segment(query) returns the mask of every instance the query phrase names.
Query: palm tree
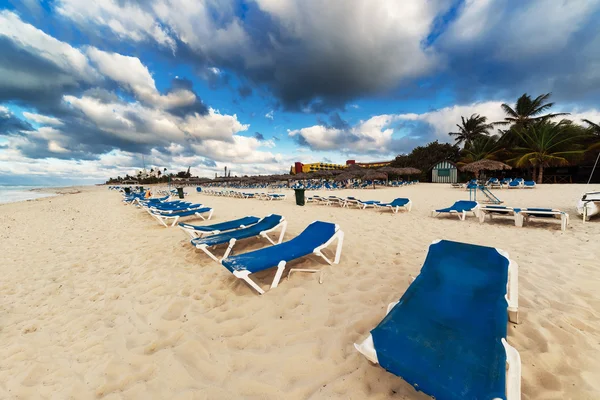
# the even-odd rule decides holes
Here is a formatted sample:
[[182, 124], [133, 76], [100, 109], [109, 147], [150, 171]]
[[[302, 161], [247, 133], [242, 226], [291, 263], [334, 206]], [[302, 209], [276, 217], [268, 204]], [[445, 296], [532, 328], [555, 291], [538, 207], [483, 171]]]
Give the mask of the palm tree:
[[589, 125], [588, 129], [593, 135], [600, 136], [600, 124], [597, 124], [587, 119], [583, 119], [583, 123], [584, 122]]
[[551, 108], [555, 104], [552, 102], [544, 103], [551, 97], [551, 93], [548, 93], [540, 95], [533, 100], [526, 92], [522, 96], [517, 99], [514, 108], [505, 103], [500, 106], [507, 115], [503, 121], [495, 122], [494, 125], [511, 125], [511, 127], [520, 128], [527, 128], [534, 123], [543, 121], [554, 117], [567, 115], [570, 113], [552, 113], [540, 115]]
[[489, 130], [493, 129], [493, 124], [487, 124], [487, 117], [477, 114], [473, 114], [467, 119], [461, 116], [462, 124], [457, 126], [459, 131], [449, 133], [450, 136], [456, 136], [455, 140], [458, 146], [464, 142], [466, 147], [467, 146], [478, 137], [482, 136], [486, 136], [489, 134]]
[[522, 145], [515, 148], [518, 156], [511, 160], [517, 167], [527, 167], [531, 166], [538, 168], [538, 172], [537, 183], [542, 183], [544, 168], [555, 165], [569, 165], [569, 158], [585, 153], [574, 142], [582, 137], [571, 121], [563, 120], [558, 123], [551, 122], [546, 120], [541, 121], [526, 128], [521, 128], [515, 131], [520, 139]]
[[504, 149], [499, 144], [497, 134], [492, 136], [481, 136], [475, 139], [468, 145], [466, 145], [463, 151], [463, 156], [460, 162], [466, 164], [485, 159], [494, 160], [497, 158], [498, 153]]

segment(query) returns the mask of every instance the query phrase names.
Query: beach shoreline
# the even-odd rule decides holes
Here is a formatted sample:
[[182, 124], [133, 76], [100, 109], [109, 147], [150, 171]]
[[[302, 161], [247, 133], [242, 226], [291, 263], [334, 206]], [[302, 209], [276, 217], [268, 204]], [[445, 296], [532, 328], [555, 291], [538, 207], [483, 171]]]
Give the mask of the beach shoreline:
[[[598, 218], [584, 225], [574, 209], [586, 185], [539, 185], [535, 189], [493, 190], [509, 206], [558, 208], [572, 215], [568, 229], [562, 233], [559, 223], [530, 223], [521, 228], [500, 219], [480, 224], [476, 218], [431, 217], [431, 209], [450, 206], [455, 200], [468, 199], [469, 192], [441, 184], [420, 184], [399, 188], [307, 192], [311, 194], [346, 196], [385, 201], [407, 196], [413, 203], [413, 211], [396, 214], [312, 204], [296, 207], [292, 190], [283, 190], [285, 201], [266, 201], [210, 196], [187, 187], [189, 201], [202, 203], [215, 209], [213, 223], [251, 215], [260, 217], [272, 213], [285, 216], [288, 224], [285, 240], [293, 238], [315, 219], [337, 223], [345, 233], [341, 264], [329, 266], [309, 255], [290, 267], [323, 269], [323, 284], [314, 274], [295, 274], [288, 281], [286, 272], [278, 287], [261, 296], [189, 244], [186, 234], [177, 228], [164, 228], [142, 210], [123, 205], [120, 194], [103, 186], [48, 188], [68, 195], [0, 205], [0, 232], [3, 253], [0, 314], [4, 340], [0, 348], [0, 398], [64, 398], [93, 399], [164, 398], [357, 399], [430, 399], [399, 378], [372, 364], [352, 348], [354, 343], [363, 340], [383, 317], [388, 303], [398, 300], [422, 267], [430, 243], [439, 238], [501, 248], [519, 265], [520, 325], [508, 324], [508, 342], [519, 351], [522, 361], [522, 399], [597, 399], [600, 387], [597, 377], [600, 373], [600, 294], [597, 289], [600, 227]], [[267, 241], [252, 239], [235, 244], [236, 254], [267, 246]], [[275, 271], [270, 269], [254, 277], [267, 290]], [[191, 223], [206, 224], [190, 218]]]

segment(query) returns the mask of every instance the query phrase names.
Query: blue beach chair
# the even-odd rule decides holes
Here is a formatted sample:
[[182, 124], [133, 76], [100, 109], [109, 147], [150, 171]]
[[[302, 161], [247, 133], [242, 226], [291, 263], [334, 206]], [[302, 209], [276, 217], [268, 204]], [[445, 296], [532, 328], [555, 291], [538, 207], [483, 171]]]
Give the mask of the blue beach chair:
[[386, 210], [389, 209], [394, 213], [398, 213], [400, 208], [405, 208], [409, 213], [412, 207], [412, 203], [410, 199], [406, 198], [395, 198], [392, 202], [388, 203], [375, 203], [374, 205], [376, 209]]
[[523, 188], [535, 188], [536, 186], [536, 182], [534, 181], [524, 181], [523, 184]]
[[[234, 256], [221, 260], [222, 265], [238, 278], [242, 279], [261, 294], [265, 291], [248, 276], [251, 274], [277, 266], [277, 271], [271, 285], [271, 289], [277, 287], [287, 262], [312, 254], [319, 256], [329, 264], [339, 264], [344, 235], [337, 224], [315, 221], [308, 226], [302, 233], [293, 239], [270, 247]], [[321, 252], [337, 239], [337, 246], [333, 262]], [[289, 271], [315, 272], [319, 270], [305, 269], [293, 269]]]
[[[213, 209], [209, 207], [199, 206], [201, 207], [195, 207], [191, 209], [176, 210], [162, 211], [150, 211], [150, 215], [157, 219], [160, 223], [166, 227], [173, 226], [178, 222], [180, 218], [192, 216], [198, 217], [204, 220], [210, 220], [213, 214]], [[173, 219], [173, 221], [169, 226], [166, 222]], [[208, 214], [207, 218], [202, 214]]]
[[[208, 248], [222, 244], [229, 243], [229, 245], [221, 259], [227, 258], [236, 242], [240, 240], [258, 236], [265, 238], [274, 245], [282, 241], [287, 225], [285, 218], [279, 215], [271, 214], [261, 219], [256, 223], [247, 227], [233, 231], [221, 233], [200, 238], [196, 238], [191, 240], [192, 245], [206, 253], [210, 258], [217, 262], [222, 260], [217, 258]], [[269, 233], [281, 228], [281, 232], [277, 243], [268, 236]]]
[[477, 216], [477, 209], [479, 208], [479, 204], [477, 202], [473, 201], [459, 200], [450, 207], [442, 209], [432, 210], [432, 216], [437, 216], [442, 213], [457, 214], [460, 220], [465, 220], [467, 212], [473, 212], [474, 215]]
[[215, 224], [202, 226], [183, 223], [179, 223], [179, 227], [188, 234], [193, 239], [208, 235], [212, 235], [224, 232], [247, 227], [257, 223], [260, 219], [253, 216], [249, 216], [238, 219]]
[[401, 377], [417, 389], [440, 400], [491, 399], [520, 400], [521, 363], [519, 353], [507, 343], [507, 319], [518, 324], [518, 266], [503, 252], [494, 248], [448, 241], [439, 241], [432, 244], [420, 273], [398, 302], [390, 304], [386, 316], [362, 343], [355, 344], [355, 348], [372, 362], [378, 363], [389, 372]]

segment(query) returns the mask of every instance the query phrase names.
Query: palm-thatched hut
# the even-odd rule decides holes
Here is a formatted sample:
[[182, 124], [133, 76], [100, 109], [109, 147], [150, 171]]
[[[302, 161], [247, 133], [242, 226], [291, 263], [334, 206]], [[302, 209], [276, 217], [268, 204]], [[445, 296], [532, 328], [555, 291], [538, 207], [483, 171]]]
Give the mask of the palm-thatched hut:
[[462, 171], [470, 172], [474, 173], [476, 178], [480, 177], [479, 176], [479, 172], [484, 170], [489, 171], [509, 170], [513, 168], [509, 165], [499, 161], [485, 159], [477, 161], [473, 162], [460, 167]]

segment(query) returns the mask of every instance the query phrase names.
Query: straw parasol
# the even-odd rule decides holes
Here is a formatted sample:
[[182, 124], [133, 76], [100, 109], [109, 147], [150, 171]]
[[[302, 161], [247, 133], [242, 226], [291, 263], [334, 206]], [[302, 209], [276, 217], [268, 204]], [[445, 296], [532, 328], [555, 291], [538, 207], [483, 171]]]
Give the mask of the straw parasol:
[[360, 177], [364, 176], [367, 172], [367, 170], [355, 164], [351, 164], [351, 165], [347, 167], [345, 171], [354, 175], [354, 177]]
[[387, 180], [388, 176], [386, 173], [378, 171], [372, 170], [370, 170], [366, 172], [366, 173], [363, 177], [364, 180], [369, 180], [373, 181], [373, 188], [375, 188], [375, 184], [374, 181], [377, 180]]
[[399, 168], [400, 171], [399, 171], [401, 175], [408, 175], [406, 176], [414, 175], [418, 175], [422, 173], [423, 172], [419, 169], [411, 167], [407, 167], [405, 168]]
[[486, 159], [476, 161], [465, 165], [459, 168], [463, 171], [469, 172], [473, 172], [477, 178], [480, 171], [485, 170], [491, 171], [502, 170], [509, 170], [513, 168], [509, 165], [499, 161], [492, 160]]
[[349, 172], [345, 172], [343, 173], [338, 175], [333, 179], [338, 182], [350, 180], [355, 178], [356, 176]]

